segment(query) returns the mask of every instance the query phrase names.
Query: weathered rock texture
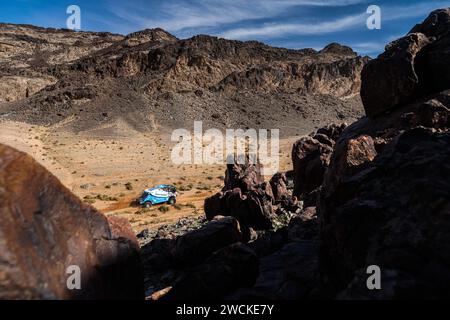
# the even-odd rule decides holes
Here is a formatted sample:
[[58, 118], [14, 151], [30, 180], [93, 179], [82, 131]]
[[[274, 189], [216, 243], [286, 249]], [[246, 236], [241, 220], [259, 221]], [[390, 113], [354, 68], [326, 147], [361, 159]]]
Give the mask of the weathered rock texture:
[[[143, 299], [143, 289], [139, 258], [139, 246], [128, 222], [118, 218], [107, 219], [103, 214], [84, 204], [67, 190], [56, 178], [29, 156], [1, 144], [0, 147], [0, 299]], [[69, 290], [66, 283], [69, 276], [66, 272], [67, 268], [73, 265], [79, 266], [81, 273], [81, 290]]]
[[147, 131], [162, 127], [171, 129], [192, 126], [193, 120], [202, 120], [205, 127], [222, 128], [280, 128], [283, 136], [311, 131], [315, 125], [347, 119], [352, 121], [363, 113], [358, 93], [360, 86], [360, 73], [368, 58], [359, 56], [348, 47], [333, 44], [321, 51], [274, 48], [255, 41], [246, 42], [234, 41], [203, 35], [181, 40], [160, 29], [145, 30], [125, 36], [102, 33], [47, 29], [24, 25], [0, 24], [0, 102], [8, 102], [0, 107], [0, 115], [10, 119], [50, 125], [64, 122], [63, 128], [78, 131], [115, 125], [119, 120], [140, 131]]
[[[324, 291], [344, 299], [364, 298], [379, 299], [410, 298], [450, 298], [450, 261], [448, 244], [450, 237], [450, 181], [447, 177], [450, 173], [450, 91], [435, 92], [450, 88], [444, 74], [431, 67], [444, 62], [448, 56], [445, 45], [450, 39], [449, 32], [450, 9], [434, 11], [426, 21], [413, 29], [414, 33], [391, 44], [381, 56], [369, 64], [363, 73], [362, 95], [369, 118], [362, 119], [346, 129], [336, 144], [320, 197], [318, 214], [321, 221], [321, 257], [320, 261]], [[366, 282], [367, 278], [366, 267], [376, 265], [381, 267], [382, 290], [367, 291]], [[423, 70], [425, 60], [429, 65]], [[431, 75], [440, 81], [434, 81]]]
[[174, 248], [172, 251], [172, 256], [177, 263], [183, 265], [195, 265], [209, 256], [216, 251], [228, 245], [242, 241], [242, 236], [238, 221], [232, 217], [221, 217], [223, 218], [218, 218], [199, 229], [187, 233], [177, 238]]
[[414, 27], [408, 35], [391, 43], [386, 47], [386, 51], [376, 59], [369, 62], [363, 69], [362, 74], [361, 96], [366, 113], [370, 117], [374, 117], [403, 104], [409, 103], [426, 94], [436, 93], [450, 87], [450, 78], [447, 74], [450, 63], [448, 56], [445, 52], [449, 51], [450, 45], [448, 34], [449, 16], [450, 9], [435, 10], [423, 23]]
[[272, 222], [274, 215], [272, 204], [274, 200], [272, 189], [270, 184], [263, 181], [261, 174], [261, 168], [259, 164], [253, 164], [247, 160], [246, 164], [228, 164], [225, 179], [225, 185], [222, 191], [211, 197], [205, 199], [204, 207], [206, 218], [210, 220], [218, 215], [231, 216], [238, 220], [244, 234], [244, 239], [248, 239], [249, 235], [249, 227], [258, 230], [266, 230], [272, 228]]
[[[304, 198], [322, 185], [324, 175], [328, 167], [335, 143], [345, 128], [346, 124], [340, 125], [330, 125], [322, 128], [308, 136], [302, 138], [293, 145], [292, 154], [294, 181], [294, 188], [293, 195], [299, 198]], [[312, 206], [315, 205], [313, 200]]]

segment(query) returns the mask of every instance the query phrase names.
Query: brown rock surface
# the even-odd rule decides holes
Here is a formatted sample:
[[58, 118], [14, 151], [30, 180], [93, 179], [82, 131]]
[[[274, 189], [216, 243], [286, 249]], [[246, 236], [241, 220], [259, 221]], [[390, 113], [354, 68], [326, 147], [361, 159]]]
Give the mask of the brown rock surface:
[[259, 262], [255, 253], [248, 247], [240, 243], [235, 243], [216, 252], [202, 264], [194, 268], [174, 284], [172, 288], [161, 300], [214, 300], [223, 298], [232, 291], [242, 287], [248, 287], [253, 285], [259, 273]]
[[[433, 12], [427, 20], [413, 29], [415, 33], [392, 44], [386, 52], [367, 66], [380, 73], [376, 80], [363, 77], [362, 88], [378, 90], [377, 96], [365, 105], [368, 114], [378, 116], [363, 119], [353, 124], [344, 131], [336, 146], [321, 192], [318, 210], [321, 226], [320, 238], [321, 242], [320, 258], [321, 276], [324, 292], [342, 299], [352, 299], [449, 298], [450, 276], [450, 263], [448, 243], [450, 236], [450, 181], [447, 177], [450, 173], [450, 95], [448, 90], [439, 93], [429, 94], [448, 87], [446, 77], [434, 69], [430, 74], [422, 73], [423, 62], [431, 59], [437, 64], [447, 60], [446, 52], [441, 45], [447, 41], [450, 16], [449, 8]], [[381, 267], [381, 290], [367, 290], [366, 281], [368, 277], [366, 270], [371, 264]], [[386, 57], [391, 54], [395, 57], [407, 55], [413, 60], [405, 60], [406, 64], [399, 63], [396, 68], [390, 70]], [[416, 45], [427, 36], [430, 43], [425, 49]], [[377, 81], [384, 81], [395, 85], [387, 89]], [[441, 80], [439, 83], [430, 81], [429, 74]], [[383, 102], [392, 95], [394, 99], [392, 104]], [[412, 72], [416, 72], [417, 77], [408, 77]], [[411, 57], [419, 49], [415, 60]], [[434, 51], [436, 56], [429, 56]], [[389, 109], [390, 113], [382, 112]]]
[[172, 251], [173, 258], [178, 265], [196, 265], [208, 257], [214, 252], [231, 244], [241, 241], [242, 237], [238, 221], [232, 217], [221, 217], [210, 222], [201, 228], [187, 233], [177, 238], [175, 245]]
[[[9, 101], [0, 107], [0, 115], [12, 120], [24, 121], [39, 125], [61, 124], [65, 130], [85, 131], [102, 126], [111, 126], [120, 121], [139, 131], [150, 131], [161, 127], [172, 129], [192, 126], [193, 120], [202, 120], [206, 128], [282, 128], [281, 135], [288, 136], [313, 130], [316, 123], [323, 124], [344, 119], [354, 120], [363, 113], [359, 96], [361, 68], [370, 59], [356, 55], [350, 48], [334, 44], [319, 52], [311, 49], [293, 50], [271, 47], [255, 41], [244, 42], [234, 41], [203, 35], [181, 40], [160, 29], [143, 30], [126, 36], [92, 32], [75, 32], [10, 24], [0, 24], [0, 68], [1, 72], [0, 101]], [[76, 91], [90, 91], [90, 94], [70, 95]]]
[[448, 33], [448, 29], [450, 18], [450, 8], [434, 10], [423, 23], [415, 26], [408, 35], [391, 43], [386, 47], [386, 51], [377, 58], [366, 64], [362, 72], [361, 96], [367, 116], [374, 117], [400, 106], [414, 101], [429, 94], [434, 94], [450, 88], [449, 67], [450, 63], [447, 52], [450, 48], [450, 37]]
[[[105, 216], [83, 203], [73, 195], [52, 175], [30, 157], [7, 146], [0, 145], [0, 271], [1, 279], [0, 298], [5, 299], [138, 299], [143, 298], [142, 282], [139, 259], [139, 245], [128, 223], [120, 219], [112, 218], [109, 222]], [[68, 290], [66, 283], [68, 276], [66, 269], [72, 265], [78, 265], [81, 270], [81, 290]]]
[[271, 178], [270, 183], [271, 188], [273, 193], [274, 201], [280, 201], [284, 198], [288, 196], [287, 183], [287, 179], [285, 174], [283, 173], [277, 173]]

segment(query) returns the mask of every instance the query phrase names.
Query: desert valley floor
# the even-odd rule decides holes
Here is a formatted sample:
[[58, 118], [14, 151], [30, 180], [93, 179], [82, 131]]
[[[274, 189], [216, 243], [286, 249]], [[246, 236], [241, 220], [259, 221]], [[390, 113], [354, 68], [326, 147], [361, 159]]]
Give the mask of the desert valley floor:
[[[0, 143], [12, 146], [31, 155], [57, 177], [62, 183], [79, 197], [108, 215], [119, 215], [128, 219], [136, 233], [146, 229], [155, 229], [163, 225], [172, 223], [184, 217], [204, 216], [203, 207], [204, 199], [214, 194], [222, 188], [225, 169], [225, 165], [173, 165], [170, 158], [171, 148], [175, 143], [170, 141], [170, 135], [157, 133], [138, 133], [124, 124], [94, 136], [88, 132], [76, 134], [61, 130], [56, 127], [45, 127], [10, 121], [1, 121], [0, 126]], [[159, 205], [146, 210], [134, 204], [133, 200], [139, 197], [144, 189], [162, 183], [176, 185], [179, 189], [178, 206], [174, 207], [170, 206], [168, 212], [162, 212]], [[280, 171], [292, 170], [290, 154], [293, 142], [299, 137], [283, 138], [280, 142]]]

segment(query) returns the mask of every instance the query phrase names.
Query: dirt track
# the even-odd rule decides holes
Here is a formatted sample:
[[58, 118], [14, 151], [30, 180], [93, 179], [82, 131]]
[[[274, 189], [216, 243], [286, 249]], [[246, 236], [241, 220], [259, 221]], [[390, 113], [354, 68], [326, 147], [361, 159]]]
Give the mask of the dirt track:
[[[0, 143], [5, 143], [30, 154], [60, 179], [62, 183], [80, 197], [108, 215], [119, 215], [127, 218], [137, 233], [145, 228], [156, 228], [162, 225], [176, 221], [182, 217], [203, 215], [203, 200], [223, 187], [224, 165], [207, 166], [195, 165], [176, 166], [170, 161], [170, 152], [173, 145], [168, 136], [157, 132], [149, 134], [145, 134], [134, 131], [122, 123], [94, 132], [88, 132], [77, 134], [59, 130], [58, 126], [50, 127], [40, 127], [16, 122], [2, 121], [0, 125]], [[156, 206], [146, 211], [132, 204], [145, 188], [164, 183], [176, 185], [179, 189], [178, 206], [168, 207], [170, 211], [162, 212], [161, 206]], [[290, 148], [295, 138], [280, 141], [280, 170], [287, 170], [291, 169], [290, 158]]]

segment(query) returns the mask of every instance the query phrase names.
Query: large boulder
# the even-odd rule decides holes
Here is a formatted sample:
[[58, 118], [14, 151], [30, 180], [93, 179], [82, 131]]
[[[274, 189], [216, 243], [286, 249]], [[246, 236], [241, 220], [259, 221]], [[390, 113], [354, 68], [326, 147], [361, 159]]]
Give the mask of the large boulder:
[[278, 202], [289, 196], [289, 194], [287, 188], [287, 179], [285, 174], [283, 173], [277, 173], [271, 178], [270, 182], [270, 186], [273, 194], [274, 202]]
[[314, 296], [318, 281], [318, 256], [317, 243], [312, 241], [294, 241], [285, 245], [279, 250], [265, 257], [260, 260], [260, 273], [254, 286], [250, 288], [242, 288], [227, 298], [233, 300], [290, 300], [307, 299]]
[[211, 220], [218, 215], [235, 217], [239, 222], [241, 229], [244, 234], [244, 241], [249, 241], [249, 227], [258, 230], [266, 230], [272, 228], [272, 221], [274, 214], [272, 205], [274, 201], [274, 195], [270, 183], [264, 182], [261, 172], [261, 168], [259, 164], [252, 164], [248, 161], [244, 164], [228, 164], [226, 172], [225, 185], [222, 191], [206, 199], [204, 203], [204, 208], [206, 219]]
[[[82, 202], [60, 183], [56, 178], [29, 156], [4, 145], [0, 145], [0, 274], [1, 280], [0, 299], [143, 299], [143, 283], [139, 260], [139, 246], [129, 224], [125, 220], [114, 218], [107, 219], [104, 215]], [[78, 267], [81, 272], [81, 289], [69, 290], [67, 284], [68, 278]]]
[[[321, 223], [320, 237], [321, 241], [320, 260], [323, 290], [331, 296], [348, 299], [361, 298], [382, 299], [405, 298], [449, 298], [450, 276], [450, 259], [448, 246], [450, 235], [450, 181], [447, 177], [450, 173], [450, 95], [448, 91], [433, 95], [428, 101], [408, 104], [398, 108], [390, 114], [384, 114], [372, 119], [368, 118], [358, 121], [345, 130], [337, 145], [321, 191], [318, 212]], [[367, 290], [366, 281], [368, 277], [366, 270], [369, 265], [376, 265], [381, 267], [382, 290]]]
[[[244, 195], [239, 187], [224, 193], [219, 193], [209, 198], [205, 199], [205, 214], [208, 219], [213, 219], [216, 215], [231, 216], [238, 220], [244, 233], [248, 232], [248, 228], [252, 228], [256, 230], [266, 230], [272, 228], [272, 220], [274, 215], [272, 205], [272, 201], [262, 189], [254, 190], [247, 192]], [[247, 235], [244, 235], [244, 241], [245, 239]]]
[[231, 292], [242, 287], [249, 287], [253, 285], [259, 273], [259, 262], [255, 253], [249, 248], [241, 243], [235, 243], [216, 252], [200, 265], [192, 269], [174, 283], [172, 287], [168, 292], [161, 300], [214, 300], [221, 299]]
[[374, 117], [432, 93], [436, 93], [450, 88], [450, 59], [448, 53], [450, 49], [450, 36], [448, 32], [450, 23], [450, 8], [433, 11], [423, 23], [415, 26], [408, 35], [389, 44], [384, 52], [378, 58], [371, 61], [364, 66], [362, 73], [361, 96], [367, 116]]
[[241, 241], [242, 237], [238, 221], [232, 217], [219, 217], [199, 229], [187, 233], [177, 238], [174, 248], [172, 250], [172, 255], [175, 261], [179, 265], [196, 265], [200, 263], [214, 252], [231, 244]]
[[238, 163], [237, 158], [233, 164], [228, 164], [225, 175], [225, 185], [222, 191], [232, 190], [238, 188], [245, 192], [252, 190], [263, 183], [264, 180], [261, 174], [261, 165], [255, 161], [255, 163], [251, 163], [249, 158], [246, 158], [242, 163]]
[[318, 140], [308, 136], [302, 138], [295, 143], [292, 150], [292, 156], [294, 175], [294, 187], [293, 196], [300, 197], [311, 192], [322, 185], [324, 175], [329, 163], [331, 156], [333, 150], [331, 146], [322, 143]]
[[307, 136], [303, 137], [294, 143], [291, 154], [293, 166], [293, 179], [294, 185], [293, 196], [307, 201], [309, 205], [315, 206], [317, 189], [322, 185], [323, 181], [324, 175], [329, 165], [334, 145], [341, 135], [347, 126], [347, 124], [343, 123], [341, 124], [332, 124], [321, 128]]
[[387, 46], [387, 50], [376, 59], [369, 61], [362, 70], [361, 96], [367, 116], [372, 117], [384, 112], [395, 106], [409, 102], [418, 95], [419, 85], [419, 78], [415, 69], [415, 60], [416, 56], [420, 50], [430, 43], [428, 39], [425, 35], [419, 33], [413, 33], [398, 40]]

